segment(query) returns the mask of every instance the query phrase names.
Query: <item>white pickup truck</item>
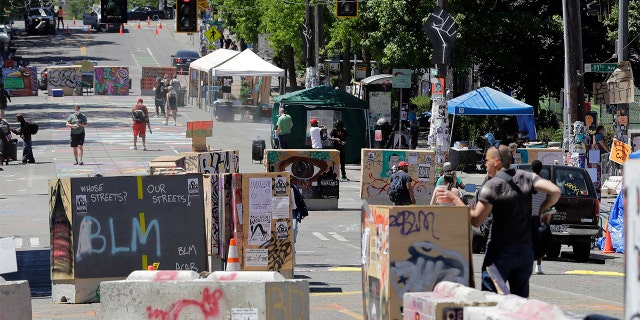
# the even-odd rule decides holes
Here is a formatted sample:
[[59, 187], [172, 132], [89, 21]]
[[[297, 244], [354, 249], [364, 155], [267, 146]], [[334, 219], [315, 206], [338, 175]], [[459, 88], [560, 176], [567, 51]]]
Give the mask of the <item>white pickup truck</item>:
[[95, 4], [91, 7], [86, 7], [83, 16], [83, 25], [87, 25], [97, 31], [107, 30], [108, 31], [118, 31], [121, 24], [117, 23], [107, 25], [107, 24], [101, 22], [101, 9], [100, 4]]

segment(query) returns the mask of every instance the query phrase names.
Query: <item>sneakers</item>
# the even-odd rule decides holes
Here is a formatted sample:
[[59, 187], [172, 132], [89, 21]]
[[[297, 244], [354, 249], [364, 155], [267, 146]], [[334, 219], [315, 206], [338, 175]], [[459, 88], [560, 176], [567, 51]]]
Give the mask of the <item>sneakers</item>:
[[538, 274], [544, 274], [543, 269], [542, 271], [541, 265], [536, 265], [535, 269], [535, 273]]
[[79, 165], [82, 165], [80, 166], [84, 165], [83, 161], [81, 161], [80, 160]]
[[342, 178], [340, 180], [344, 182], [350, 181], [346, 176], [342, 176]]
[[80, 163], [76, 160], [74, 164], [74, 165], [78, 165]]
[[132, 146], [128, 149], [134, 150], [137, 150], [137, 146]]
[[163, 122], [164, 125], [168, 125], [168, 122], [166, 121]]
[[147, 151], [147, 150], [146, 146], [143, 146], [143, 151]]

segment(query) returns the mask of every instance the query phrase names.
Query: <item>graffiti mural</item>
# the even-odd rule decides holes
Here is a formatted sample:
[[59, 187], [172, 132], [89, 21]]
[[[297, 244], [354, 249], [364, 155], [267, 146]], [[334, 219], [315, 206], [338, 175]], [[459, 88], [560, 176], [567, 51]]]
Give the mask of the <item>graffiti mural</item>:
[[429, 150], [402, 150], [362, 149], [362, 167], [361, 198], [377, 204], [391, 204], [388, 195], [390, 182], [389, 178], [394, 171], [400, 161], [405, 161], [409, 163], [409, 173], [412, 178], [412, 184], [417, 204], [429, 204], [436, 180], [434, 172], [435, 158], [434, 152]]
[[339, 198], [339, 183], [338, 176], [340, 168], [339, 151], [335, 150], [267, 150], [266, 160], [265, 165], [268, 172], [290, 172], [291, 176], [291, 183], [297, 186], [305, 199], [335, 199]]
[[406, 209], [409, 207], [370, 206], [365, 202], [362, 208], [362, 260], [364, 309], [365, 319], [400, 319], [403, 297], [405, 292], [417, 292], [432, 291], [437, 283], [444, 280], [469, 285], [473, 275], [469, 242], [470, 233], [468, 207], [417, 206]]
[[70, 96], [75, 94], [78, 87], [79, 88], [82, 77], [80, 65], [70, 65], [68, 66], [51, 66], [47, 67], [48, 73], [47, 87], [49, 96], [52, 96], [52, 89], [62, 89], [65, 96]]
[[37, 96], [38, 92], [37, 81], [37, 67], [24, 67], [22, 68], [15, 68], [11, 69], [5, 68], [2, 69], [2, 78], [4, 85], [4, 87], [8, 92], [11, 97], [30, 96]]
[[96, 95], [129, 95], [130, 84], [129, 71], [128, 67], [106, 66], [102, 66], [98, 67], [95, 67], [94, 71], [95, 75], [94, 82], [94, 91]]
[[208, 152], [186, 152], [178, 154], [185, 157], [184, 159], [185, 171], [190, 172], [198, 172], [211, 174], [228, 173], [235, 173], [239, 172], [239, 159], [237, 150], [213, 150]]

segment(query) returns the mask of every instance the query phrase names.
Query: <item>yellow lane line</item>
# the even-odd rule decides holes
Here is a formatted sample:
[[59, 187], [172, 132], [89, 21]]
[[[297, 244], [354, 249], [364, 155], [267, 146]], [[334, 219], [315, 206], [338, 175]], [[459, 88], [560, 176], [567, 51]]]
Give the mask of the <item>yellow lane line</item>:
[[569, 271], [566, 271], [565, 274], [582, 275], [592, 275], [611, 276], [625, 276], [625, 274], [624, 273], [609, 271], [601, 271], [581, 270], [573, 270]]
[[331, 268], [327, 269], [330, 271], [343, 272], [359, 272], [361, 271], [361, 267], [333, 267], [335, 268]]

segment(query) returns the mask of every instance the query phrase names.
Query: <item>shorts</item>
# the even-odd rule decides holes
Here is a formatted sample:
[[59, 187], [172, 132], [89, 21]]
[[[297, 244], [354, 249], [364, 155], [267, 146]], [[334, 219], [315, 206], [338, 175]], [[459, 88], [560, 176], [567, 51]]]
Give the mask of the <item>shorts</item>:
[[134, 136], [145, 137], [146, 133], [146, 123], [142, 122], [141, 123], [135, 122], [133, 124], [133, 132]]
[[78, 146], [83, 146], [85, 138], [85, 132], [81, 132], [83, 133], [75, 134], [71, 134], [71, 142], [70, 146], [74, 148]]

